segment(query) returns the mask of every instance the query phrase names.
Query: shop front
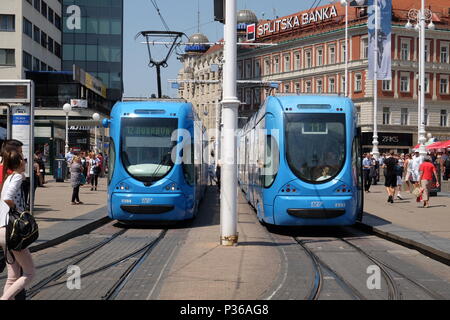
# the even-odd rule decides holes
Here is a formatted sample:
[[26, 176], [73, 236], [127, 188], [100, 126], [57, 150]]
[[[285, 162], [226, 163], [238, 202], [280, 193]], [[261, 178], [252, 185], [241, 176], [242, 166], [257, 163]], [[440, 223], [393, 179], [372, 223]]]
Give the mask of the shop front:
[[[378, 147], [380, 154], [390, 152], [392, 151], [396, 153], [410, 153], [413, 145], [413, 133], [381, 132], [378, 132], [378, 140], [379, 144]], [[362, 132], [362, 140], [363, 152], [371, 152], [372, 150], [373, 132]]]

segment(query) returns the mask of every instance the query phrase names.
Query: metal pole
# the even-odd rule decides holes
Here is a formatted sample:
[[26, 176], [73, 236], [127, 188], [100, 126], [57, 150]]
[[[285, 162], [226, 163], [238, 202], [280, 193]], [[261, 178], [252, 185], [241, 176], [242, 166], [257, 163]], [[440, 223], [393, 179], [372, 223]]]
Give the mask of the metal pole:
[[160, 64], [156, 64], [157, 78], [157, 84], [158, 94], [158, 98], [161, 99], [162, 97], [161, 83], [161, 79], [160, 70], [161, 66]]
[[425, 135], [425, 119], [424, 115], [425, 93], [425, 38], [425, 7], [424, 0], [421, 0], [421, 7], [419, 19], [420, 19], [419, 44], [419, 52], [420, 56], [419, 67], [419, 77], [420, 81], [419, 94], [418, 101], [419, 99], [419, 121], [420, 119], [419, 128], [419, 133], [418, 131], [420, 145], [419, 149], [419, 153], [422, 157], [427, 154], [426, 149], [424, 144], [426, 140]]
[[11, 133], [12, 129], [11, 124], [11, 109], [9, 104], [6, 105], [7, 109], [7, 140], [10, 140], [11, 138]]
[[94, 129], [95, 135], [95, 144], [94, 149], [95, 153], [98, 153], [98, 149], [97, 134], [97, 125], [95, 125], [95, 131]]
[[30, 95], [31, 99], [30, 108], [30, 131], [29, 136], [30, 140], [29, 145], [29, 155], [30, 153], [29, 166], [30, 186], [29, 193], [29, 206], [30, 214], [33, 215], [34, 211], [34, 178], [35, 180], [34, 173], [34, 119], [35, 97], [35, 91], [34, 82], [30, 80], [30, 89], [31, 93]]
[[373, 143], [372, 153], [375, 159], [379, 159], [378, 141], [377, 122], [378, 94], [378, 62], [378, 26], [379, 22], [378, 11], [379, 11], [378, 6], [378, 0], [374, 0], [375, 12], [375, 23], [374, 42], [374, 46], [373, 79], [374, 110], [373, 111], [374, 118], [373, 123], [373, 139], [372, 143]]
[[348, 49], [348, 8], [349, 4], [347, 0], [346, 2], [345, 7], [345, 90], [344, 88], [345, 92], [344, 94], [346, 98], [348, 95]]
[[221, 245], [230, 246], [236, 244], [238, 240], [237, 227], [237, 193], [236, 138], [235, 134], [237, 127], [237, 116], [239, 103], [236, 92], [237, 46], [237, 29], [236, 0], [226, 0], [226, 16], [224, 30], [224, 54], [225, 62], [224, 66], [222, 111], [223, 121], [223, 153], [221, 159], [221, 210], [220, 214], [221, 228]]
[[215, 166], [217, 167], [218, 160], [220, 159], [219, 156], [220, 152], [219, 151], [220, 129], [220, 115], [219, 111], [220, 105], [220, 101], [218, 100], [216, 100], [216, 110], [215, 115], [216, 119], [215, 120], [216, 128], [216, 132], [215, 137], [216, 135], [215, 146]]
[[65, 154], [67, 154], [69, 150], [69, 146], [68, 133], [68, 122], [69, 116], [67, 112], [66, 115], [66, 129], [65, 146]]

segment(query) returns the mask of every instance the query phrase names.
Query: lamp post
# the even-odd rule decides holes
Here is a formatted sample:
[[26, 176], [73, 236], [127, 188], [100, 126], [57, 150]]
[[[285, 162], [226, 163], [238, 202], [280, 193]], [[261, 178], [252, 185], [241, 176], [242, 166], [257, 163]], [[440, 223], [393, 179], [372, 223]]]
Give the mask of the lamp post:
[[[421, 0], [421, 10], [411, 9], [407, 13], [408, 21], [405, 26], [408, 30], [413, 28], [419, 31], [419, 85], [418, 92], [419, 90], [418, 99], [418, 143], [420, 144], [419, 151], [420, 156], [424, 156], [427, 154], [425, 146], [426, 137], [425, 136], [425, 123], [424, 119], [425, 97], [425, 22], [430, 21], [427, 28], [433, 30], [435, 27], [432, 21], [432, 11], [425, 8], [425, 1]], [[416, 21], [416, 25], [414, 27], [410, 20]]]
[[68, 126], [69, 114], [71, 110], [72, 109], [70, 104], [68, 103], [67, 103], [63, 105], [63, 111], [65, 112], [66, 116], [66, 128], [65, 145], [65, 154], [67, 154], [69, 150], [69, 146], [68, 131], [69, 130]]
[[95, 143], [94, 152], [97, 153], [98, 153], [98, 149], [97, 136], [97, 123], [100, 119], [100, 115], [98, 113], [95, 113], [92, 115], [92, 119], [96, 122], [95, 125]]
[[375, 159], [379, 159], [378, 139], [377, 120], [378, 98], [378, 57], [379, 53], [378, 48], [378, 37], [379, 17], [379, 13], [378, 0], [374, 0], [374, 4], [375, 8], [374, 13], [375, 17], [374, 36], [374, 48], [373, 69], [374, 67], [373, 74], [373, 85], [374, 103], [373, 118], [374, 116], [373, 130], [372, 153]]

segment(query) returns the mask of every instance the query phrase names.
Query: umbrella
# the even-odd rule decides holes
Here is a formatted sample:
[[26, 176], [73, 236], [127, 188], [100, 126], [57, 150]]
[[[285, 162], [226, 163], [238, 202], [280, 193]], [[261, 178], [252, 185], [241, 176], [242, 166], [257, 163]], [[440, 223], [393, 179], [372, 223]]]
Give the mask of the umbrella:
[[427, 149], [443, 149], [450, 148], [450, 140], [446, 140], [448, 141], [439, 141], [432, 144], [428, 146], [427, 145]]

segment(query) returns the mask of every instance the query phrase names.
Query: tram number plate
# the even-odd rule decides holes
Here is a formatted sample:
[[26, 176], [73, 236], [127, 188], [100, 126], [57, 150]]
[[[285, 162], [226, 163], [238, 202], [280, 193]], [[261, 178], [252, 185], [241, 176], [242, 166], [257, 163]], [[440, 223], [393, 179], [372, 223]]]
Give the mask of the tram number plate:
[[312, 201], [311, 203], [311, 207], [314, 208], [318, 208], [323, 206], [323, 202], [321, 201]]
[[152, 202], [154, 200], [151, 198], [142, 198], [141, 201], [141, 203], [146, 204], [148, 204]]

